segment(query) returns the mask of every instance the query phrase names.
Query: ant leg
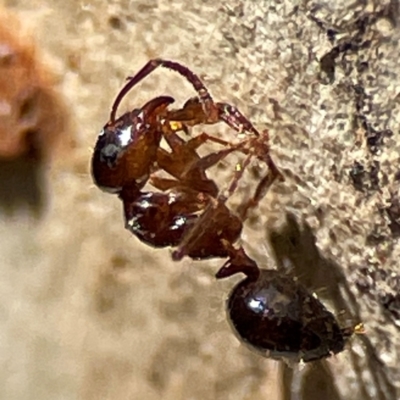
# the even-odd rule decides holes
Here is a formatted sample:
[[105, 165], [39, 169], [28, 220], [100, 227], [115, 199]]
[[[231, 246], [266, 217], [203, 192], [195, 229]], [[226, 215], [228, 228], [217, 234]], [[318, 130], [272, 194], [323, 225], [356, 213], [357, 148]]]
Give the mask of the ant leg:
[[224, 122], [235, 131], [240, 133], [249, 132], [258, 137], [260, 134], [250, 121], [240, 112], [238, 108], [227, 103], [213, 103], [213, 107], [217, 110], [216, 116], [211, 117], [205, 110], [201, 102], [203, 99], [195, 97], [188, 100], [184, 105], [182, 109], [169, 111], [168, 116], [169, 121], [185, 123], [185, 125], [192, 126], [204, 123], [205, 124], [214, 124], [218, 122]]
[[237, 273], [244, 273], [249, 280], [256, 281], [259, 277], [260, 271], [255, 261], [249, 258], [242, 247], [235, 249], [231, 243], [224, 242], [225, 247], [226, 246], [228, 254], [228, 259], [215, 275], [217, 279], [221, 279], [229, 277]]
[[[244, 220], [248, 209], [256, 206], [266, 194], [269, 188], [277, 178], [283, 180], [283, 176], [275, 164], [270, 156], [268, 146], [264, 145], [268, 137], [266, 130], [263, 135], [251, 142], [251, 146], [249, 150], [244, 147], [248, 142], [244, 141], [228, 149], [213, 153], [198, 160], [187, 171], [187, 175], [197, 170], [204, 171], [217, 163], [233, 151], [241, 151], [247, 155], [243, 162], [236, 166], [234, 176], [229, 186], [218, 198], [222, 201], [226, 201], [236, 190], [239, 182], [242, 177], [245, 170], [254, 156], [267, 164], [269, 170], [267, 175], [258, 184], [254, 195], [248, 203], [241, 206], [241, 210], [240, 214]], [[260, 146], [260, 138], [263, 142]], [[252, 151], [253, 148], [257, 150]]]
[[184, 175], [189, 175], [195, 172], [204, 172], [211, 167], [215, 165], [219, 162], [225, 158], [231, 153], [238, 150], [238, 146], [232, 146], [231, 148], [225, 149], [215, 152], [209, 154], [199, 159], [195, 162], [190, 165], [186, 170]]
[[[223, 159], [229, 154], [234, 151], [240, 151], [248, 155], [244, 162], [236, 167], [234, 178], [230, 186], [227, 190], [226, 198], [233, 194], [242, 175], [245, 169], [254, 155], [250, 150], [246, 149], [246, 145], [249, 141], [244, 141], [235, 145], [224, 140], [203, 133], [187, 141], [186, 142], [173, 132], [164, 135], [167, 142], [175, 154], [170, 154], [161, 149], [159, 155], [159, 160], [161, 163], [161, 168], [165, 170], [180, 179], [184, 179], [183, 175], [177, 176], [171, 173], [171, 163], [176, 163], [176, 155], [183, 150], [193, 152], [205, 142], [210, 141], [218, 143], [225, 146], [230, 146], [230, 148], [213, 153], [201, 158], [198, 157], [197, 153], [192, 153], [194, 162], [190, 165], [190, 161], [187, 156], [184, 164], [190, 166], [186, 170], [184, 175], [190, 176], [194, 173], [203, 172]], [[266, 160], [270, 168], [277, 171], [277, 168], [270, 157]]]
[[203, 132], [202, 133], [195, 137], [190, 139], [186, 142], [187, 147], [194, 150], [201, 146], [204, 143], [208, 142], [212, 142], [217, 143], [223, 146], [234, 146], [229, 142], [207, 134], [207, 133]]
[[237, 164], [235, 170], [234, 176], [230, 184], [227, 189], [226, 189], [219, 194], [218, 199], [223, 202], [225, 202], [236, 190], [239, 182], [243, 175], [244, 171], [249, 164], [251, 160], [251, 155], [250, 155], [246, 157], [246, 159], [241, 164]]
[[[252, 124], [249, 119], [244, 116], [236, 107], [226, 103], [216, 103], [216, 105], [219, 110], [220, 120], [225, 122], [229, 126], [236, 131], [240, 133], [247, 131], [253, 133], [256, 137], [256, 139], [248, 140], [248, 144], [250, 145], [250, 151], [245, 148], [246, 141], [244, 141], [240, 144], [236, 145], [238, 150], [246, 154], [253, 152], [256, 157], [267, 164], [268, 167], [278, 176], [282, 179], [282, 176], [279, 170], [269, 154], [269, 148], [268, 144], [269, 138], [268, 131], [264, 130], [261, 135]], [[234, 146], [230, 143], [205, 134], [202, 134], [192, 140], [195, 142], [199, 141], [199, 145], [207, 140], [216, 142], [226, 146]], [[203, 141], [202, 135], [206, 135]], [[169, 116], [174, 116], [170, 114]]]
[[[157, 150], [157, 163], [160, 168], [180, 181], [182, 186], [183, 185], [199, 191], [205, 191], [213, 197], [217, 197], [218, 189], [213, 181], [207, 178], [205, 171], [223, 159], [232, 152], [237, 150], [242, 144], [233, 145], [230, 143], [221, 139], [215, 138], [205, 133], [203, 133], [185, 142], [175, 131], [171, 130], [164, 133], [164, 137], [173, 152], [169, 152], [161, 148]], [[215, 142], [228, 148], [209, 154], [204, 157], [200, 157], [195, 150], [207, 141]]]
[[238, 209], [238, 213], [243, 222], [247, 217], [247, 213], [249, 209], [257, 207], [259, 203], [266, 195], [269, 189], [272, 185], [275, 180], [282, 175], [278, 175], [270, 170], [265, 177], [261, 180], [257, 186], [254, 194], [252, 198], [240, 205]]
[[[236, 145], [232, 145], [231, 149], [222, 150], [221, 152], [216, 152], [197, 160], [187, 171], [188, 176], [192, 173], [200, 170], [204, 171], [214, 165], [221, 160], [232, 151], [240, 151], [247, 155], [243, 162], [236, 166], [233, 178], [227, 189], [220, 193], [218, 197], [220, 201], [226, 201], [236, 190], [239, 182], [242, 177], [245, 170], [253, 157], [257, 157], [260, 161], [265, 162], [269, 170], [267, 174], [258, 184], [252, 198], [239, 207], [238, 212], [244, 222], [249, 209], [256, 207], [266, 194], [273, 183], [277, 179], [284, 180], [283, 176], [270, 156], [268, 142], [269, 136], [266, 130], [261, 135], [251, 140], [244, 141]], [[197, 138], [193, 138], [194, 143]]]
[[[174, 153], [175, 152], [179, 152], [183, 148], [186, 150], [193, 151], [197, 150], [201, 145], [207, 142], [213, 142], [221, 145], [226, 147], [229, 146], [233, 146], [233, 144], [227, 141], [211, 136], [204, 132], [195, 137], [191, 138], [186, 141], [179, 137], [174, 130], [163, 135], [166, 141]], [[185, 130], [183, 125], [180, 130]]]
[[240, 112], [238, 108], [227, 103], [215, 103], [219, 111], [219, 119], [224, 122], [230, 127], [234, 130], [240, 133], [246, 132], [252, 132], [256, 137], [260, 136], [260, 134], [247, 117], [246, 117]]
[[206, 143], [204, 139], [208, 140], [209, 136], [205, 135], [199, 138], [197, 137], [187, 142], [183, 141], [178, 135], [172, 134], [169, 138], [168, 143], [172, 149], [171, 153], [163, 149], [158, 149], [157, 154], [157, 161], [160, 168], [179, 179], [181, 179], [186, 175], [194, 171], [203, 172], [225, 158], [229, 154], [238, 149], [240, 145], [231, 146], [229, 143], [229, 148], [214, 152], [203, 157], [200, 157], [195, 151], [201, 144]]
[[[200, 102], [202, 106], [203, 115], [200, 115], [200, 120], [195, 124], [203, 123], [212, 124], [223, 121], [236, 131], [241, 132], [246, 131], [251, 132], [258, 137], [259, 134], [252, 124], [237, 108], [226, 103], [215, 103], [210, 94], [198, 75], [185, 66], [179, 63], [167, 60], [159, 59], [152, 59], [137, 73], [132, 77], [128, 77], [128, 82], [121, 90], [115, 100], [111, 110], [110, 119], [113, 123], [115, 119], [117, 109], [122, 100], [131, 89], [160, 66], [174, 71], [178, 73], [189, 81], [198, 94]], [[185, 105], [188, 109], [192, 108], [191, 112], [196, 114], [196, 101], [192, 100]]]
[[[137, 73], [132, 77], [128, 77], [128, 82], [121, 90], [113, 103], [110, 116], [110, 121], [114, 122], [118, 107], [122, 100], [131, 89], [160, 66], [174, 71], [178, 73], [189, 81], [198, 94], [200, 102], [202, 106], [203, 115], [200, 115], [200, 120], [195, 124], [204, 123], [213, 124], [222, 121], [228, 124], [231, 128], [240, 133], [244, 131], [250, 132], [259, 137], [259, 133], [248, 119], [235, 107], [226, 103], [215, 103], [207, 89], [199, 77], [187, 67], [177, 62], [161, 59], [152, 59]], [[185, 105], [188, 110], [192, 107], [191, 113], [199, 114], [199, 109], [196, 113], [196, 99], [191, 99]]]
[[142, 80], [160, 66], [177, 72], [187, 79], [192, 85], [199, 95], [201, 101], [204, 105], [206, 113], [212, 120], [219, 120], [217, 115], [218, 111], [215, 106], [215, 104], [211, 96], [199, 77], [185, 66], [179, 63], [167, 60], [159, 59], [153, 59], [146, 63], [142, 69], [132, 77], [128, 77], [128, 82], [122, 89], [116, 98], [112, 107], [110, 118], [111, 121], [115, 121], [115, 117], [117, 109], [122, 100], [128, 92]]
[[280, 172], [278, 168], [272, 159], [270, 155], [269, 139], [269, 135], [268, 130], [264, 130], [260, 136], [260, 137], [250, 141], [253, 151], [256, 157], [261, 161], [265, 162], [270, 170], [275, 174], [283, 181], [283, 176]]
[[249, 209], [257, 206], [261, 200], [267, 193], [272, 184], [277, 179], [283, 181], [284, 177], [270, 156], [270, 152], [268, 144], [269, 137], [267, 129], [262, 134], [262, 135], [249, 141], [250, 147], [250, 151], [249, 149], [250, 156], [246, 159], [234, 178], [228, 191], [231, 195], [235, 189], [236, 191], [237, 184], [250, 160], [251, 157], [255, 157], [266, 164], [268, 167], [268, 172], [266, 176], [261, 179], [257, 186], [254, 194], [251, 199], [239, 206], [238, 212], [244, 222], [246, 218], [247, 212]]
[[158, 189], [164, 192], [178, 187], [180, 186], [180, 182], [177, 180], [173, 179], [163, 178], [152, 175], [149, 180], [151, 185], [157, 189]]
[[217, 196], [219, 190], [214, 181], [208, 178], [205, 171], [226, 157], [227, 155], [236, 150], [234, 147], [222, 150], [208, 155], [202, 158], [193, 150], [182, 147], [181, 151], [169, 153], [162, 149], [158, 149], [157, 154], [157, 161], [160, 168], [174, 177], [180, 182], [180, 186], [184, 186], [200, 192], [205, 192], [213, 197]]

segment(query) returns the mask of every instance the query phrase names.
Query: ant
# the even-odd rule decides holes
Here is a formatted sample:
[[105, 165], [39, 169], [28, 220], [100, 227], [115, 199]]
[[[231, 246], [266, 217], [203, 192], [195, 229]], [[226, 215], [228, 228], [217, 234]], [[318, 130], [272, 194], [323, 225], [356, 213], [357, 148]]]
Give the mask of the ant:
[[[227, 257], [227, 252], [221, 241], [235, 242], [239, 238], [248, 209], [257, 205], [274, 180], [282, 176], [269, 154], [268, 135], [266, 131], [260, 134], [249, 120], [235, 107], [226, 103], [215, 102], [198, 76], [182, 64], [167, 60], [155, 59], [150, 61], [135, 75], [129, 78], [112, 105], [109, 122], [104, 126], [97, 140], [92, 160], [92, 175], [97, 186], [106, 191], [118, 194], [123, 203], [126, 228], [144, 242], [155, 247], [179, 247], [173, 254], [173, 258], [178, 260], [186, 255], [194, 259], [217, 257]], [[190, 83], [198, 95], [188, 100], [181, 109], [168, 109], [175, 99], [168, 96], [160, 96], [149, 101], [141, 108], [128, 112], [117, 118], [118, 107], [129, 91], [158, 67], [163, 67], [179, 73]], [[241, 206], [238, 215], [231, 212], [225, 203], [236, 188], [239, 180], [253, 156], [267, 164], [269, 170], [267, 175], [260, 181], [252, 198]], [[248, 156], [236, 170], [232, 182], [224, 193], [220, 192], [215, 182], [207, 177], [206, 170], [222, 160], [234, 151], [239, 151]], [[189, 135], [189, 128], [205, 124], [215, 124], [223, 121], [236, 132], [251, 134], [250, 138], [234, 144], [204, 133], [185, 141], [177, 134], [181, 131]], [[196, 151], [205, 142], [213, 142], [223, 146], [222, 150], [200, 157]], [[148, 182], [161, 192], [141, 191]], [[157, 176], [157, 171], [165, 171], [172, 179]], [[160, 146], [163, 138], [172, 151], [167, 151]]]
[[[150, 60], [135, 76], [129, 78], [112, 105], [109, 122], [105, 125], [98, 138], [92, 159], [92, 173], [94, 181], [101, 189], [118, 195], [123, 203], [125, 226], [143, 242], [154, 247], [174, 247], [173, 260], [180, 260], [185, 256], [195, 259], [218, 257], [229, 258], [216, 274], [218, 280], [241, 272], [247, 277], [232, 290], [227, 302], [228, 318], [239, 339], [263, 355], [278, 359], [313, 361], [342, 351], [346, 341], [357, 328], [341, 329], [334, 317], [323, 304], [298, 283], [289, 277], [282, 276], [278, 271], [261, 269], [241, 248], [235, 248], [234, 244], [238, 240], [249, 209], [256, 207], [274, 181], [282, 176], [269, 154], [268, 132], [259, 133], [248, 119], [234, 106], [214, 101], [199, 77], [182, 64], [162, 59]], [[190, 99], [179, 109], [169, 109], [174, 99], [168, 96], [160, 96], [149, 101], [142, 107], [116, 117], [119, 105], [129, 91], [158, 67], [163, 67], [180, 73], [196, 90], [197, 96]], [[231, 211], [225, 203], [234, 192], [243, 173], [254, 156], [268, 165], [268, 174], [260, 180], [252, 197], [240, 206], [237, 213]], [[222, 192], [213, 180], [207, 177], [206, 171], [236, 150], [247, 156], [236, 169], [232, 180]], [[251, 135], [239, 143], [231, 143], [203, 132], [184, 141], [177, 132], [189, 135], [190, 128], [200, 125], [214, 124], [223, 122], [236, 132]], [[200, 157], [196, 150], [207, 141], [224, 146], [222, 150]], [[169, 145], [170, 152], [161, 147], [162, 138]], [[172, 178], [159, 177], [158, 172], [168, 173]], [[156, 191], [144, 190], [148, 182]]]

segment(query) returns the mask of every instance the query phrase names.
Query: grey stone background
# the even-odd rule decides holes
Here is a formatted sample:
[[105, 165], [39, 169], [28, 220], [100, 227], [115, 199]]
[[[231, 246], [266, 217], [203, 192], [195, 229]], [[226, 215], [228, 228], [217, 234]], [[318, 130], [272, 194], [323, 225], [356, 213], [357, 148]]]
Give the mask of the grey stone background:
[[[50, 65], [56, 73], [72, 119], [75, 146], [45, 169], [46, 187], [40, 187], [45, 199], [40, 216], [35, 218], [23, 207], [2, 210], [0, 229], [1, 278], [0, 283], [0, 398], [10, 400], [35, 399], [232, 399], [289, 399], [291, 386], [298, 399], [356, 400], [367, 399], [392, 400], [400, 397], [400, 279], [398, 262], [400, 250], [399, 149], [399, 6], [397, 1], [296, 1], [238, 0], [214, 1], [154, 0], [74, 1], [48, 0], [1, 0], [0, 4], [16, 12], [26, 29], [31, 30]], [[260, 265], [270, 268], [292, 266], [301, 280], [346, 324], [364, 322], [367, 334], [353, 338], [346, 351], [330, 359], [301, 368], [300, 375], [280, 363], [258, 357], [239, 344], [225, 320], [223, 302], [235, 280], [216, 282], [213, 276], [222, 261], [172, 263], [169, 250], [155, 250], [142, 245], [124, 229], [119, 201], [94, 187], [89, 172], [89, 161], [98, 131], [108, 119], [109, 106], [125, 78], [155, 56], [181, 61], [203, 77], [214, 97], [237, 105], [261, 129], [270, 129], [272, 154], [287, 180], [277, 183], [248, 221], [242, 243]], [[155, 95], [170, 94], [181, 102], [194, 94], [179, 75], [160, 70], [145, 81], [126, 102], [125, 108], [139, 106]], [[2, 173], [3, 189], [17, 183], [15, 176]], [[255, 186], [253, 176], [247, 176], [240, 189], [244, 193]], [[220, 177], [229, 171], [229, 165], [220, 167]]]

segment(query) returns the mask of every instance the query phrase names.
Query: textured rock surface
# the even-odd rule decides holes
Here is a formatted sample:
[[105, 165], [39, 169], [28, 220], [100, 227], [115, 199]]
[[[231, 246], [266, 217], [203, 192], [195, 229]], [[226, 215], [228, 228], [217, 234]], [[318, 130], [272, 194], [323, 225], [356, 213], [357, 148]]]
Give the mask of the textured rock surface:
[[[353, 339], [349, 349], [326, 362], [302, 369], [300, 382], [303, 399], [395, 399], [399, 397], [400, 323], [400, 273], [398, 264], [400, 221], [399, 176], [399, 18], [397, 1], [306, 1], [228, 0], [223, 2], [171, 0], [99, 1], [3, 0], [35, 35], [60, 78], [60, 88], [69, 103], [76, 131], [76, 149], [49, 170], [48, 209], [38, 222], [24, 212], [3, 215], [0, 227], [1, 280], [0, 398], [11, 400], [34, 399], [244, 399], [287, 398], [293, 371], [275, 362], [262, 359], [238, 344], [224, 317], [223, 300], [234, 282], [216, 282], [212, 276], [221, 261], [171, 263], [168, 250], [152, 250], [141, 244], [123, 229], [120, 202], [94, 188], [87, 168], [97, 133], [107, 119], [110, 105], [125, 77], [137, 70], [150, 58], [161, 56], [182, 61], [202, 75], [215, 98], [236, 104], [261, 128], [270, 129], [273, 154], [287, 181], [277, 184], [250, 219], [242, 243], [263, 267], [293, 267], [303, 283], [316, 291], [331, 310], [341, 314], [344, 323], [365, 322], [367, 334]], [[161, 70], [145, 81], [128, 102], [133, 107], [158, 94], [171, 94], [180, 102], [193, 94], [178, 75]], [[243, 194], [255, 182], [249, 178], [242, 186]]]

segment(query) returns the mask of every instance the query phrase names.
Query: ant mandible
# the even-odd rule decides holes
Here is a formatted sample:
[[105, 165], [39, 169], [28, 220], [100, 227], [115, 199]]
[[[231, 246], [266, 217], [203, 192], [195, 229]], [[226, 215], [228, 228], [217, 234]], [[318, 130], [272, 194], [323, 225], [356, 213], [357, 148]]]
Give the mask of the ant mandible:
[[[155, 247], [179, 247], [173, 254], [174, 259], [180, 259], [186, 255], [196, 259], [228, 256], [222, 241], [233, 243], [239, 238], [248, 209], [256, 206], [275, 179], [282, 176], [269, 154], [268, 132], [259, 133], [248, 119], [235, 107], [226, 103], [215, 102], [198, 76], [181, 64], [169, 60], [155, 59], [148, 62], [135, 76], [131, 77], [116, 97], [111, 109], [110, 118], [98, 137], [92, 160], [92, 173], [95, 183], [103, 190], [118, 194], [123, 203], [126, 227], [142, 241]], [[175, 71], [187, 79], [197, 92], [197, 96], [188, 100], [181, 109], [171, 110], [167, 108], [175, 101], [172, 97], [162, 96], [152, 99], [141, 108], [126, 113], [116, 119], [118, 107], [129, 91], [159, 66]], [[259, 182], [253, 197], [240, 206], [240, 215], [233, 214], [226, 206], [226, 201], [235, 190], [244, 170], [253, 156], [266, 163], [269, 169], [268, 174]], [[240, 151], [248, 156], [236, 171], [231, 183], [225, 192], [220, 192], [215, 182], [207, 177], [206, 170], [222, 160], [233, 151]], [[222, 121], [237, 132], [251, 134], [250, 138], [234, 144], [204, 133], [185, 141], [177, 134], [178, 130], [189, 134], [189, 128], [203, 124], [215, 124]], [[225, 147], [221, 150], [201, 157], [195, 151], [205, 142], [215, 142]], [[142, 191], [147, 182], [162, 192]], [[160, 170], [168, 173], [173, 179], [159, 177], [155, 173]], [[172, 151], [167, 151], [160, 146], [163, 137]]]

